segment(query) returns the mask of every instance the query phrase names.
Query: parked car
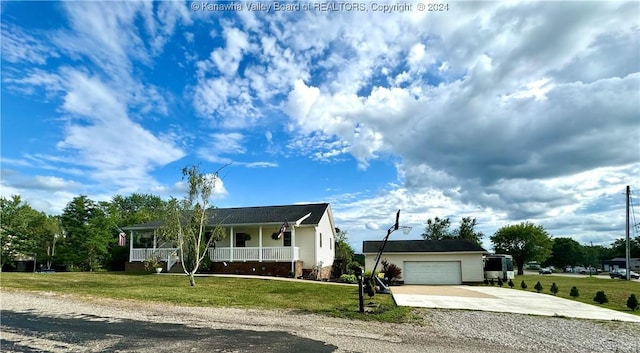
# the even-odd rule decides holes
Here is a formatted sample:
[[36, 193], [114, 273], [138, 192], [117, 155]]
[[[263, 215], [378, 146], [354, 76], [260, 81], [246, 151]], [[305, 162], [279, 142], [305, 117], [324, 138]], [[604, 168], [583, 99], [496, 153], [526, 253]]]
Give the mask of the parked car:
[[601, 270], [600, 269], [596, 269], [592, 267], [588, 267], [580, 270], [580, 273], [583, 274], [597, 274], [601, 272]]
[[[617, 278], [626, 278], [626, 269], [621, 269], [617, 270], [612, 270], [609, 274], [612, 279]], [[630, 271], [630, 277], [633, 279], [640, 279], [640, 274], [637, 273], [633, 271]]]
[[539, 274], [552, 274], [553, 271], [552, 270], [550, 267], [544, 267], [546, 268], [542, 268], [539, 270]]

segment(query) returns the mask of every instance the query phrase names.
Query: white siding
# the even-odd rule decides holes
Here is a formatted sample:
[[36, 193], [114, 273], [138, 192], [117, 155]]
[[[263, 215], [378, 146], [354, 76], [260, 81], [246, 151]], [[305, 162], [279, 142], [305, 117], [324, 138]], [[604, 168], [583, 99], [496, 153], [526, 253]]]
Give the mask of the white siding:
[[301, 261], [303, 261], [303, 268], [307, 269], [311, 269], [314, 265], [316, 256], [315, 247], [315, 227], [311, 226], [303, 226], [295, 228], [295, 246], [300, 247], [299, 256]]
[[[389, 262], [401, 268], [404, 275], [404, 261], [434, 261], [438, 262], [447, 261], [460, 261], [462, 282], [482, 282], [484, 279], [482, 259], [482, 252], [462, 253], [448, 252], [450, 253], [382, 253], [381, 262], [385, 259]], [[365, 269], [370, 271], [373, 267], [376, 254], [368, 253], [365, 256]], [[377, 271], [381, 271], [382, 266], [379, 263]]]
[[[317, 263], [322, 262], [322, 266], [325, 267], [332, 266], [334, 261], [335, 253], [334, 245], [335, 241], [335, 229], [332, 220], [330, 219], [329, 212], [325, 212], [316, 228], [316, 244], [318, 249], [317, 254]], [[320, 247], [320, 234], [322, 234], [322, 247]]]

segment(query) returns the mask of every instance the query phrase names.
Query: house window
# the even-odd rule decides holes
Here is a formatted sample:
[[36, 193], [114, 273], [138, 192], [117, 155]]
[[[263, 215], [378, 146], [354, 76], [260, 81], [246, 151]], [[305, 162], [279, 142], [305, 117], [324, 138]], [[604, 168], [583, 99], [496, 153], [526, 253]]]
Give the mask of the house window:
[[235, 236], [235, 247], [246, 247], [246, 241], [250, 239], [250, 235], [245, 233], [236, 233]]
[[323, 241], [322, 233], [320, 233], [320, 242], [319, 247], [322, 248], [322, 243], [323, 243], [322, 239]]
[[283, 246], [292, 246], [292, 241], [291, 232], [284, 232], [283, 239]]

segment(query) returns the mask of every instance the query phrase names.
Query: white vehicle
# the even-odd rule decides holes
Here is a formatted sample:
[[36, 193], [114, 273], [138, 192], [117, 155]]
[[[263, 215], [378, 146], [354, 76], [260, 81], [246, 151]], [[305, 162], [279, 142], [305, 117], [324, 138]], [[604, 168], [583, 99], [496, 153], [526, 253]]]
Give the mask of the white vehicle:
[[501, 254], [496, 254], [494, 255], [487, 255], [483, 257], [484, 265], [484, 271], [485, 279], [489, 280], [494, 279], [500, 279], [503, 281], [507, 281], [515, 278], [514, 270], [513, 265], [513, 259], [511, 255]]

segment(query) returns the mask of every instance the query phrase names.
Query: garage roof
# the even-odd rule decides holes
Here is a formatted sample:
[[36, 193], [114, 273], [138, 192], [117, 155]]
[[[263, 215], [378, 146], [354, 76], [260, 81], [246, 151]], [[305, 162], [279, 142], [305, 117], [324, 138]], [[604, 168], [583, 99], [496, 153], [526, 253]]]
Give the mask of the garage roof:
[[[486, 250], [479, 245], [471, 241], [464, 239], [447, 239], [445, 240], [416, 240], [394, 241], [388, 241], [384, 250], [384, 252], [416, 253], [417, 252], [486, 252]], [[363, 241], [363, 253], [377, 253], [383, 241]]]

